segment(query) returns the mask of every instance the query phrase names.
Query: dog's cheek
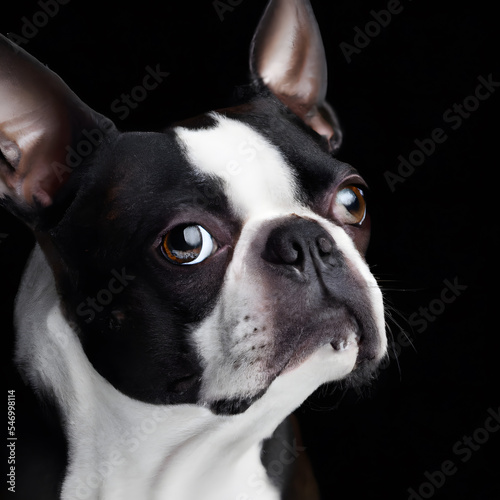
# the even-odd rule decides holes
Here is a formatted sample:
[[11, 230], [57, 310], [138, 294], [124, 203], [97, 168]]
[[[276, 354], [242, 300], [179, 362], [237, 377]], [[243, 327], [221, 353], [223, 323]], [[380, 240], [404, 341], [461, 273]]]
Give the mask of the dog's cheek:
[[[213, 309], [221, 289], [229, 254], [222, 255], [208, 266], [186, 269], [164, 263], [153, 256], [133, 265], [116, 266], [120, 270], [124, 269], [126, 281], [119, 288], [114, 281], [110, 287], [107, 279], [103, 282], [86, 275], [88, 287], [82, 295], [75, 296], [66, 313], [74, 322], [86, 354], [96, 370], [118, 389], [128, 395], [141, 400], [153, 403], [196, 403], [201, 370], [197, 351], [189, 335], [189, 325], [199, 323]], [[68, 298], [70, 288], [65, 287]], [[108, 299], [104, 303], [99, 301], [104, 298]]]
[[209, 404], [224, 407], [225, 401], [232, 400], [230, 407], [234, 408], [242, 406], [237, 402], [247, 398], [252, 398], [257, 393], [268, 386], [270, 379], [269, 358], [274, 349], [270, 304], [266, 300], [261, 287], [261, 278], [249, 268], [248, 248], [256, 233], [247, 227], [242, 233], [232, 259], [228, 266], [223, 285], [215, 306], [209, 315], [193, 327], [191, 337], [193, 343], [196, 347], [204, 369], [201, 393], [201, 399]]

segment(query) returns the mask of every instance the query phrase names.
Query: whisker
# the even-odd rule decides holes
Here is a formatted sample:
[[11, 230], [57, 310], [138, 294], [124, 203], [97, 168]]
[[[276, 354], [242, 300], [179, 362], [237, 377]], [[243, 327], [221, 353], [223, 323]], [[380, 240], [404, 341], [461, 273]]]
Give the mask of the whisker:
[[395, 343], [394, 337], [390, 324], [386, 323], [386, 326], [392, 338], [392, 342], [390, 344], [390, 349], [391, 347], [393, 354], [394, 352], [394, 359], [395, 359], [399, 375], [399, 380], [402, 381], [402, 373], [401, 366], [399, 362], [399, 357], [395, 347]]

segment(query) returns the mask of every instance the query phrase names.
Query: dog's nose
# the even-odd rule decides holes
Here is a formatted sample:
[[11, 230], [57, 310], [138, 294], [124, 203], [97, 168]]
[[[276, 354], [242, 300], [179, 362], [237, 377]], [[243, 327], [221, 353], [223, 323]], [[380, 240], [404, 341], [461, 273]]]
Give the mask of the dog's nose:
[[334, 241], [327, 231], [316, 222], [311, 220], [295, 217], [273, 228], [270, 232], [261, 255], [264, 260], [270, 263], [294, 268], [303, 273], [310, 266], [307, 264], [313, 264], [312, 269], [317, 269], [318, 265], [336, 266], [340, 261], [340, 253]]

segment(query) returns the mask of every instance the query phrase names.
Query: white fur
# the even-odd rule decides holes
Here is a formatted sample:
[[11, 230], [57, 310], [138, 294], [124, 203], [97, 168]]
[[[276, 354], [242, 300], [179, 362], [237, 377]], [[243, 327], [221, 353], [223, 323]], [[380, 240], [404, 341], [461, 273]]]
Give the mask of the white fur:
[[105, 500], [200, 500], [277, 500], [280, 496], [268, 479], [259, 457], [259, 444], [312, 392], [325, 381], [343, 377], [353, 369], [357, 353], [356, 347], [338, 353], [329, 346], [319, 349], [306, 363], [276, 379], [265, 395], [244, 413], [234, 416], [216, 416], [205, 408], [193, 405], [157, 406], [136, 401], [120, 393], [95, 371], [84, 354], [76, 333], [64, 318], [51, 271], [40, 248], [36, 246], [24, 275], [16, 305], [16, 323], [18, 332], [16, 352], [17, 361], [36, 388], [54, 393], [63, 413], [69, 445], [69, 467], [62, 491], [62, 500], [94, 499]]
[[210, 115], [217, 121], [218, 125], [209, 129], [195, 130], [178, 127], [174, 131], [187, 148], [188, 157], [191, 163], [207, 174], [215, 176], [224, 180], [227, 193], [232, 202], [232, 208], [245, 219], [248, 214], [269, 216], [269, 212], [285, 210], [294, 204], [296, 187], [291, 169], [287, 167], [279, 150], [246, 124], [222, 116], [214, 112]]
[[[380, 290], [366, 263], [345, 231], [340, 227], [318, 215], [298, 201], [296, 184], [290, 168], [277, 148], [249, 126], [236, 120], [212, 113], [217, 125], [209, 129], [196, 129], [176, 128], [176, 133], [183, 144], [190, 162], [203, 173], [221, 178], [233, 209], [245, 222], [230, 264], [226, 272], [226, 278], [219, 301], [209, 317], [192, 333], [205, 364], [205, 370], [202, 383], [202, 398], [209, 401], [244, 395], [250, 396], [267, 387], [269, 382], [265, 372], [266, 361], [251, 347], [267, 344], [271, 350], [274, 339], [272, 332], [273, 320], [272, 302], [266, 297], [272, 297], [276, 290], [268, 291], [259, 276], [248, 267], [250, 247], [264, 224], [274, 219], [293, 214], [315, 220], [329, 232], [351, 268], [359, 272], [365, 282], [359, 284], [367, 289], [380, 340], [379, 358], [386, 352], [386, 341], [383, 302]], [[251, 315], [251, 323], [245, 322], [243, 317]], [[251, 147], [251, 154], [244, 154], [247, 147]], [[249, 336], [247, 331], [255, 329], [255, 334]], [[261, 331], [262, 326], [270, 327], [265, 332]], [[238, 165], [232, 171], [228, 165]]]
[[[354, 369], [358, 350], [354, 332], [348, 332], [344, 350], [335, 351], [328, 343], [320, 348], [298, 367], [284, 372], [271, 383], [264, 395], [243, 413], [233, 416], [216, 416], [205, 407], [193, 405], [156, 406], [134, 400], [119, 392], [94, 370], [84, 353], [76, 332], [63, 316], [53, 276], [40, 248], [36, 247], [24, 276], [16, 305], [17, 344], [16, 355], [18, 364], [35, 387], [53, 394], [62, 411], [69, 445], [69, 465], [62, 492], [62, 500], [278, 500], [279, 494], [268, 478], [260, 460], [260, 443], [319, 386], [326, 382], [343, 378]], [[260, 378], [258, 362], [252, 367], [245, 362], [248, 351], [257, 342], [269, 342], [269, 334], [258, 333], [247, 339], [239, 321], [247, 314], [252, 314], [252, 326], [265, 326], [271, 313], [261, 301], [265, 286], [246, 267], [250, 245], [264, 222], [293, 213], [314, 219], [331, 234], [349, 265], [358, 270], [369, 290], [371, 308], [379, 329], [381, 357], [386, 346], [381, 294], [366, 264], [343, 229], [315, 214], [297, 201], [292, 174], [277, 149], [249, 127], [241, 123], [214, 115], [220, 124], [213, 129], [198, 131], [176, 129], [192, 162], [202, 172], [224, 179], [229, 199], [245, 223], [227, 272], [220, 298], [212, 313], [192, 333], [205, 365], [201, 395], [208, 401], [254, 392], [270, 382]], [[243, 361], [239, 369], [234, 367], [237, 360]], [[235, 324], [234, 330], [220, 327]]]

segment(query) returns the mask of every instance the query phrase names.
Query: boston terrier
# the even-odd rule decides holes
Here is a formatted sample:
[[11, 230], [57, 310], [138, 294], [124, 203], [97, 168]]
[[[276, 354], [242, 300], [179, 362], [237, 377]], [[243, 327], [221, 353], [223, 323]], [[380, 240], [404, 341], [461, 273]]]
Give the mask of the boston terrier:
[[[334, 381], [357, 384], [372, 378], [387, 349], [382, 294], [364, 258], [369, 238], [370, 222], [365, 200], [366, 183], [353, 167], [334, 158], [343, 138], [335, 114], [325, 99], [327, 84], [326, 62], [319, 29], [308, 0], [270, 0], [256, 31], [250, 50], [251, 89], [240, 103], [175, 124], [160, 132], [121, 133], [110, 120], [89, 108], [51, 71], [3, 36], [0, 42], [0, 203], [32, 228], [37, 243], [24, 274], [16, 302], [16, 365], [38, 394], [57, 405], [68, 444], [68, 462], [59, 497], [65, 500], [278, 500], [287, 487], [263, 465], [270, 462], [265, 443], [282, 428], [282, 423], [320, 385]], [[294, 461], [301, 449], [292, 439], [274, 456], [283, 467]]]

